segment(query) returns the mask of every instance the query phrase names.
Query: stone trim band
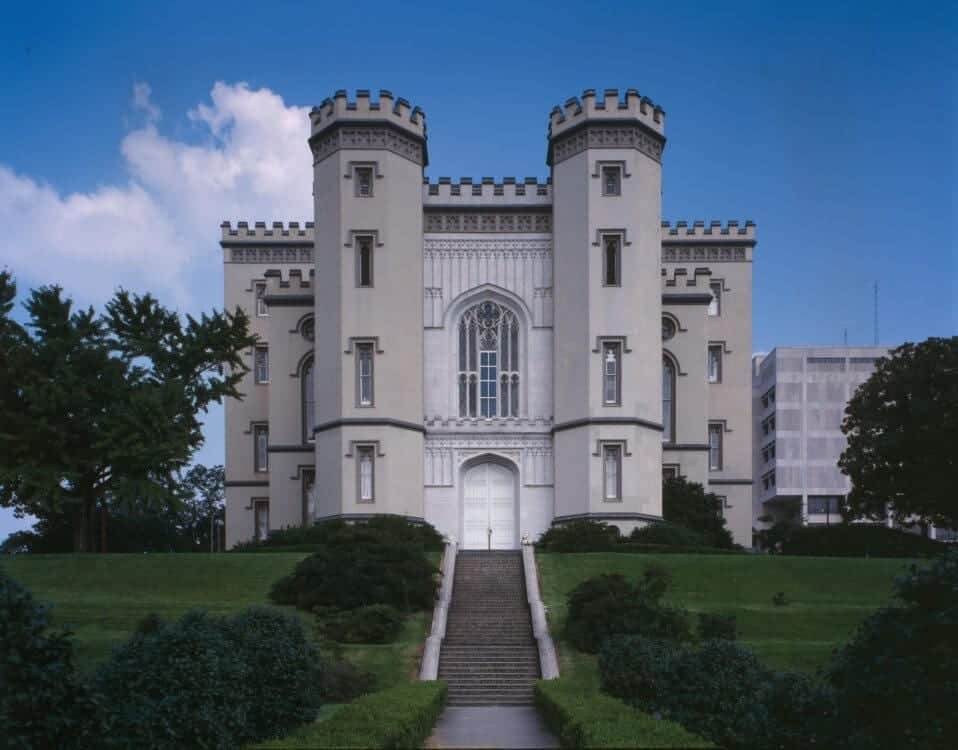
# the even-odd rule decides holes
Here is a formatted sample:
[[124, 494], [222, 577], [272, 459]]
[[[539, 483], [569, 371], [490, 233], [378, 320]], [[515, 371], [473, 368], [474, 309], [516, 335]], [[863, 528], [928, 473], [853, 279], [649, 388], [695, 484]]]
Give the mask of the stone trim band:
[[557, 424], [552, 427], [551, 432], [554, 433], [589, 425], [599, 424], [632, 425], [643, 427], [660, 432], [664, 432], [664, 425], [637, 418], [629, 417], [593, 417], [567, 421]]
[[343, 418], [319, 424], [313, 428], [313, 435], [317, 434], [321, 432], [345, 426], [387, 426], [419, 432], [425, 434], [427, 429], [422, 425], [402, 420], [387, 418]]

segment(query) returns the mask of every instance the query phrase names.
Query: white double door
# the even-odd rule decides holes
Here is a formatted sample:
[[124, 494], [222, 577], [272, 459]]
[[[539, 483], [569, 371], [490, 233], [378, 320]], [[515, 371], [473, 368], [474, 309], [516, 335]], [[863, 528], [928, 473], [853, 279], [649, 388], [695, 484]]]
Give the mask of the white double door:
[[516, 549], [515, 492], [515, 480], [512, 472], [500, 464], [489, 462], [479, 464], [471, 468], [465, 473], [463, 481], [463, 549]]

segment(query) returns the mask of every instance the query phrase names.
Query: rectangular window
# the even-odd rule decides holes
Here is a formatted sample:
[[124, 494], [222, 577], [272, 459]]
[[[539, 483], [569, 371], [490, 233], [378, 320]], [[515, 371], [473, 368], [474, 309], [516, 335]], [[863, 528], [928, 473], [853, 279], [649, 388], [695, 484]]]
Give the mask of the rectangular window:
[[357, 269], [357, 287], [373, 287], [373, 238], [368, 236], [356, 237]]
[[480, 416], [488, 418], [497, 416], [497, 355], [498, 351], [480, 351], [480, 378], [479, 382], [480, 392]]
[[722, 380], [722, 344], [717, 345], [710, 345], [708, 348], [708, 383], [720, 383]]
[[715, 471], [721, 470], [723, 466], [722, 446], [723, 438], [723, 425], [720, 423], [710, 423], [708, 427], [709, 445], [709, 469]]
[[254, 470], [257, 472], [264, 472], [268, 471], [268, 425], [254, 425], [253, 429], [254, 445]]
[[829, 515], [840, 516], [841, 508], [841, 498], [837, 496], [809, 496], [807, 500], [807, 511], [809, 515]]
[[618, 166], [604, 166], [602, 169], [602, 183], [604, 196], [617, 196], [621, 195], [621, 168]]
[[269, 365], [268, 348], [264, 346], [257, 346], [254, 350], [254, 369], [255, 383], [260, 384], [264, 384], [269, 382]]
[[716, 496], [718, 501], [716, 505], [716, 512], [718, 516], [723, 517], [725, 509], [728, 507], [727, 502], [727, 496]]
[[268, 538], [270, 526], [269, 523], [269, 499], [253, 498], [254, 520], [254, 534], [256, 541], [264, 541]]
[[375, 476], [374, 468], [375, 446], [357, 446], [359, 483], [358, 494], [358, 502], [371, 503], [375, 501]]
[[603, 343], [602, 355], [603, 369], [603, 404], [608, 405], [621, 405], [621, 344], [616, 342]]
[[607, 236], [603, 238], [603, 284], [606, 286], [620, 286], [621, 246], [621, 238], [617, 236]]
[[621, 446], [617, 445], [604, 445], [603, 450], [604, 476], [604, 500], [621, 500]]
[[374, 382], [373, 343], [356, 343], [357, 357], [358, 405], [363, 407], [374, 406]]
[[678, 472], [678, 467], [674, 466], [664, 466], [662, 471], [663, 481], [666, 481], [672, 479], [677, 479], [679, 475]]
[[712, 295], [712, 299], [708, 308], [708, 316], [717, 316], [721, 315], [722, 289], [722, 282], [718, 281], [710, 283], [710, 290]]
[[303, 526], [310, 525], [315, 520], [316, 516], [315, 479], [315, 469], [302, 469], [302, 504]]
[[355, 188], [357, 197], [372, 197], [373, 193], [373, 169], [371, 166], [355, 167]]
[[268, 307], [265, 300], [266, 288], [266, 282], [257, 282], [254, 284], [255, 314], [260, 317], [268, 316]]

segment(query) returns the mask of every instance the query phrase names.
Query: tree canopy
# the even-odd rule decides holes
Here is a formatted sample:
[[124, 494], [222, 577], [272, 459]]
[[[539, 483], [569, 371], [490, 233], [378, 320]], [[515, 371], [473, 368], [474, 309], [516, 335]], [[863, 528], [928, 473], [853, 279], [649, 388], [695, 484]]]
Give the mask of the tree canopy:
[[958, 337], [929, 339], [918, 344], [907, 343], [894, 350], [889, 357], [880, 359], [872, 376], [859, 387], [847, 406], [842, 427], [849, 444], [839, 460], [839, 467], [853, 482], [844, 513], [850, 518], [884, 519], [888, 512], [899, 523], [923, 522], [943, 527], [958, 527], [958, 361]]
[[666, 478], [663, 483], [663, 518], [667, 521], [702, 533], [706, 538], [710, 546], [729, 548], [734, 546], [732, 535], [726, 527], [726, 521], [722, 514], [721, 499], [712, 492], [707, 493], [702, 485], [688, 480], [683, 477]]
[[197, 319], [165, 309], [153, 296], [117, 291], [100, 316], [91, 308], [77, 309], [58, 285], [33, 289], [24, 305], [29, 318], [25, 328], [10, 317], [17, 288], [9, 271], [0, 274], [0, 505], [42, 518], [64, 514], [71, 518], [75, 552], [92, 549], [95, 510], [126, 503], [159, 504], [176, 502], [176, 477], [203, 442], [199, 413], [228, 397], [242, 398], [237, 387], [248, 368], [240, 354], [255, 343], [244, 311], [210, 313]]

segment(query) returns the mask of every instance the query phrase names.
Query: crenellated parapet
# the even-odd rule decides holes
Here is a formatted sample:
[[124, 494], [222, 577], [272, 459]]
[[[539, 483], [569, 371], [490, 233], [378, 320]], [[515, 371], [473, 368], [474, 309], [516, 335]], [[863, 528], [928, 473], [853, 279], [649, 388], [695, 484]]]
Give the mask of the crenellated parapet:
[[678, 242], [700, 242], [704, 240], [721, 241], [733, 240], [737, 242], [744, 241], [755, 244], [755, 223], [747, 219], [743, 224], [736, 220], [729, 220], [724, 224], [720, 221], [714, 220], [707, 223], [702, 220], [697, 220], [690, 223], [686, 221], [678, 221], [673, 224], [667, 221], [661, 222], [663, 244]]
[[548, 164], [554, 165], [588, 148], [634, 148], [660, 162], [665, 142], [664, 128], [665, 120], [664, 110], [634, 89], [628, 89], [622, 99], [617, 89], [606, 89], [599, 94], [593, 89], [586, 89], [581, 96], [568, 99], [562, 107], [556, 106], [550, 114]]
[[395, 96], [389, 91], [380, 89], [377, 100], [373, 100], [369, 90], [358, 89], [354, 99], [350, 100], [345, 90], [339, 90], [310, 111], [311, 133], [309, 143], [316, 163], [340, 149], [385, 148], [423, 165], [427, 164], [425, 114], [421, 108], [412, 106], [405, 98]]
[[464, 176], [455, 182], [449, 177], [439, 177], [437, 182], [431, 182], [425, 178], [423, 182], [423, 197], [425, 205], [487, 206], [487, 205], [546, 206], [551, 205], [551, 178], [541, 182], [536, 177], [528, 177], [521, 179], [506, 177], [500, 182], [491, 177], [484, 177], [478, 180]]
[[221, 223], [222, 242], [231, 244], [255, 242], [256, 243], [271, 242], [287, 244], [294, 243], [302, 244], [307, 243], [312, 245], [314, 224], [311, 220], [301, 225], [299, 222], [272, 222], [269, 226], [266, 222], [260, 221], [254, 222], [252, 228], [246, 220], [238, 222], [235, 229], [228, 220]]

